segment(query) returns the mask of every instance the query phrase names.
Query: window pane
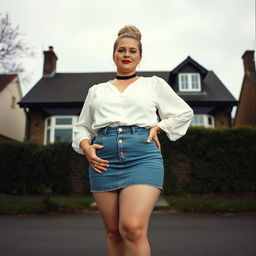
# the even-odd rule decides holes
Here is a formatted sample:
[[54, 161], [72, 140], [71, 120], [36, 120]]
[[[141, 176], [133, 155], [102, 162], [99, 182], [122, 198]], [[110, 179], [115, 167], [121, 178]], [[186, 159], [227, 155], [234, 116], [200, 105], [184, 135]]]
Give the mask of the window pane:
[[188, 79], [187, 75], [181, 75], [181, 88], [184, 89], [188, 89]]
[[56, 118], [56, 125], [72, 125], [72, 118]]
[[72, 129], [55, 129], [55, 135], [54, 142], [63, 142], [61, 141], [71, 142], [72, 140]]
[[202, 125], [204, 124], [203, 116], [201, 114], [199, 117], [198, 115], [198, 120], [199, 118], [198, 123]]
[[191, 76], [192, 80], [192, 89], [198, 89], [199, 88], [198, 77], [197, 75], [193, 75]]
[[192, 121], [192, 124], [197, 125], [203, 125], [204, 124], [203, 120], [204, 122], [203, 118], [203, 115], [195, 115]]

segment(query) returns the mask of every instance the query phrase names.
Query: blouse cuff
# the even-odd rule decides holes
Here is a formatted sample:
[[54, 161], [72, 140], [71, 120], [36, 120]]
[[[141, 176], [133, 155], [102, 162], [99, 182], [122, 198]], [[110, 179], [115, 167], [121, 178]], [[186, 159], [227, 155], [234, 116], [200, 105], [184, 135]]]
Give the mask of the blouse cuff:
[[72, 146], [75, 151], [80, 154], [83, 154], [84, 156], [84, 153], [81, 147], [80, 146], [81, 141], [88, 138], [90, 145], [93, 138], [94, 137], [88, 134], [87, 136], [78, 135], [75, 137], [77, 138], [72, 141]]
[[193, 116], [193, 111], [187, 113], [182, 115], [182, 119], [178, 118], [180, 117], [164, 119], [157, 123], [157, 127], [158, 126], [164, 131], [165, 131], [169, 140], [174, 141], [178, 140], [180, 138], [185, 135], [190, 124], [194, 115]]

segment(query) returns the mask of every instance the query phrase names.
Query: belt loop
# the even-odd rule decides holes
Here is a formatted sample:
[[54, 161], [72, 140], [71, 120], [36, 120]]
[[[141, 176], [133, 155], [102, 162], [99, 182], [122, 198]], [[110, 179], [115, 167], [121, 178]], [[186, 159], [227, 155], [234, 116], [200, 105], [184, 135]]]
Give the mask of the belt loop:
[[134, 126], [131, 127], [132, 131], [132, 134], [135, 135], [136, 134], [136, 130]]
[[106, 128], [104, 130], [104, 134], [107, 135], [108, 126], [106, 126]]

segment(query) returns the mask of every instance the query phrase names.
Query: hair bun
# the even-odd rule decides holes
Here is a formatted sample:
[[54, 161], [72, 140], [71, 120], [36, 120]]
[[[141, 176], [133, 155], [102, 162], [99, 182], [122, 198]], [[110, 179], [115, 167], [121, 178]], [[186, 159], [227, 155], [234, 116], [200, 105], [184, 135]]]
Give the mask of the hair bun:
[[126, 34], [129, 35], [133, 35], [136, 39], [140, 41], [141, 39], [141, 33], [138, 28], [132, 25], [128, 25], [119, 30], [118, 34], [118, 38], [119, 37]]

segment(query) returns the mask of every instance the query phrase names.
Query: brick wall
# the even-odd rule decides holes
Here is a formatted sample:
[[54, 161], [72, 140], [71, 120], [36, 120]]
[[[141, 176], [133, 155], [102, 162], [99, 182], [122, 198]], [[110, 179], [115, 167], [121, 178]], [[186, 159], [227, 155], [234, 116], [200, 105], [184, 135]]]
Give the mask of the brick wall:
[[214, 111], [213, 116], [214, 114], [215, 128], [217, 128], [229, 126], [229, 122], [230, 112], [229, 108], [226, 108], [222, 109], [218, 109]]
[[43, 144], [44, 140], [44, 132], [45, 118], [44, 114], [40, 111], [36, 109], [30, 109], [29, 112], [30, 117], [29, 136], [29, 141], [34, 142], [39, 142], [37, 143]]

